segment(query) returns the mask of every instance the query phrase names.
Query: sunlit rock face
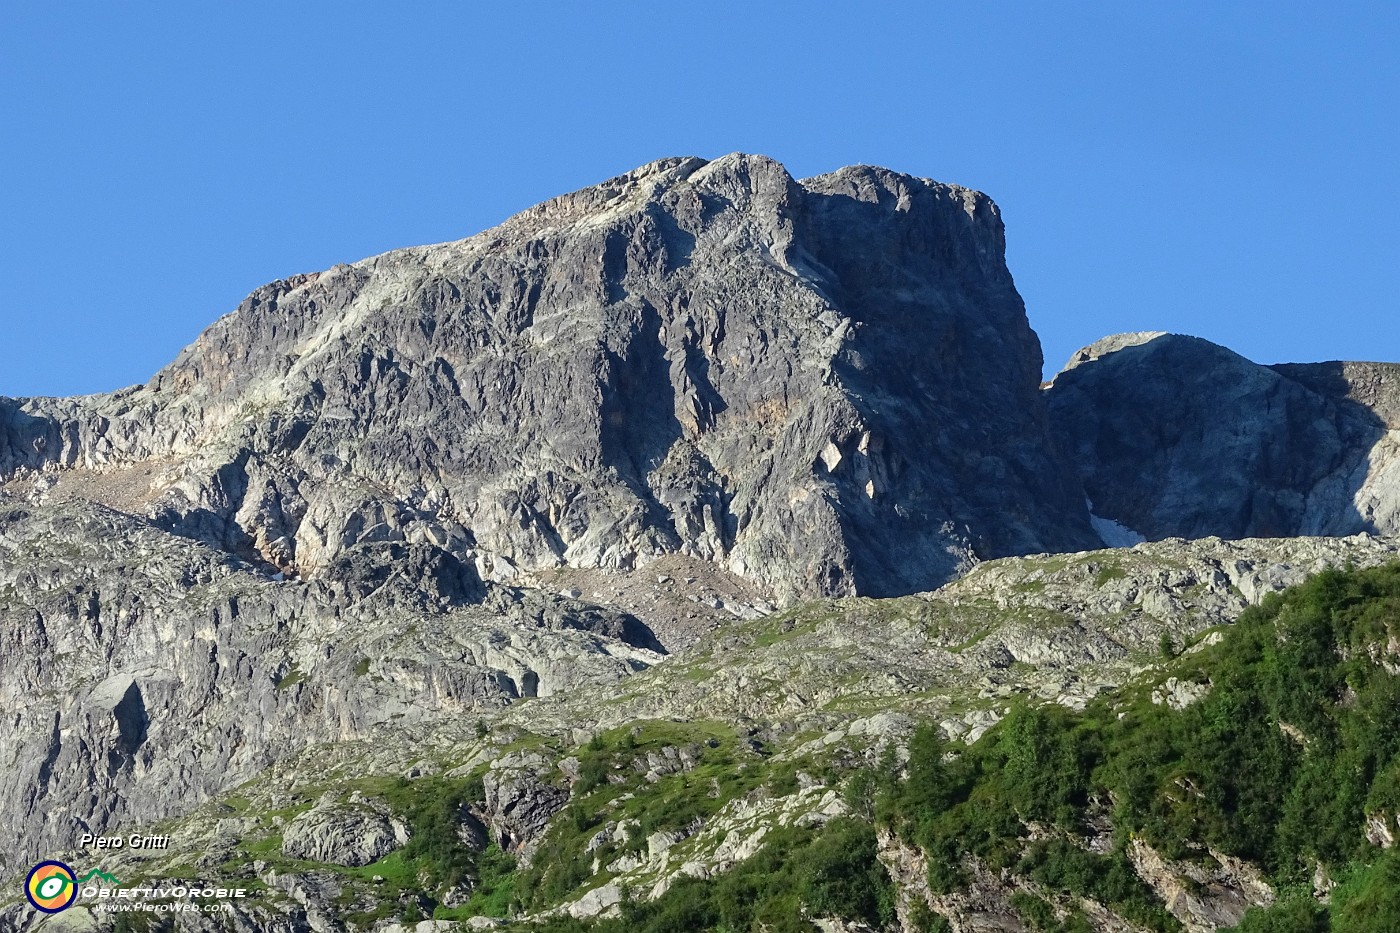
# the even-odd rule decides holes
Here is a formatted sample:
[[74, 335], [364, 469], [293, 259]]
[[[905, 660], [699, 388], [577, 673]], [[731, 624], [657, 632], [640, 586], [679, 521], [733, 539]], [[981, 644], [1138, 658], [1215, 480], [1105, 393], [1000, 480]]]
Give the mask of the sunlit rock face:
[[780, 599], [823, 594], [895, 594], [932, 588], [983, 557], [1095, 546], [1077, 479], [1052, 455], [1039, 391], [1040, 351], [1005, 263], [999, 209], [979, 192], [862, 166], [798, 182], [767, 157], [732, 155], [717, 160], [669, 159], [542, 204], [466, 241], [399, 251], [264, 286], [211, 328], [147, 385], [108, 396], [8, 403], [0, 470], [72, 468], [168, 529], [291, 573], [314, 577], [348, 547], [377, 540], [429, 543], [471, 560], [485, 579], [504, 580], [555, 566], [631, 569], [669, 552], [702, 558], [767, 587]]
[[[1158, 333], [1121, 334], [1088, 346], [1042, 389], [1040, 351], [1006, 267], [998, 208], [977, 192], [863, 166], [801, 181], [762, 156], [664, 160], [534, 208], [468, 240], [396, 252], [262, 287], [144, 386], [78, 399], [0, 399], [0, 774], [0, 876], [13, 878], [42, 857], [89, 864], [74, 843], [84, 833], [168, 832], [180, 847], [152, 864], [130, 850], [101, 864], [125, 877], [250, 878], [286, 895], [245, 909], [239, 928], [321, 931], [380, 904], [383, 877], [345, 875], [408, 848], [428, 798], [475, 855], [493, 845], [525, 868], [604, 782], [613, 794], [575, 855], [592, 880], [550, 906], [580, 917], [616, 908], [624, 890], [653, 897], [679, 878], [710, 877], [754, 853], [773, 827], [818, 824], [849, 812], [840, 774], [897, 760], [920, 721], [968, 743], [992, 730], [1015, 702], [1056, 703], [1079, 710], [1143, 676], [1153, 703], [1182, 710], [1208, 696], [1209, 684], [1160, 670], [1211, 644], [1250, 605], [1323, 569], [1394, 561], [1400, 529], [1400, 366], [1350, 363], [1259, 366], [1207, 341]], [[1156, 891], [1225, 890], [1223, 904], [1184, 900], [1177, 916], [1204, 929], [1262, 901], [1233, 862], [1211, 877], [1139, 846], [1131, 854], [1137, 875]], [[950, 916], [997, 916], [1019, 925], [1001, 871], [974, 885], [991, 900], [941, 903]], [[928, 866], [886, 833], [885, 861], [907, 892], [928, 894]], [[686, 818], [645, 835], [618, 802]], [[0, 929], [35, 930], [42, 919], [14, 900], [0, 906]], [[450, 908], [472, 894], [456, 881], [432, 894]], [[756, 774], [799, 762], [791, 784]], [[1086, 820], [1104, 846], [1112, 826]]]

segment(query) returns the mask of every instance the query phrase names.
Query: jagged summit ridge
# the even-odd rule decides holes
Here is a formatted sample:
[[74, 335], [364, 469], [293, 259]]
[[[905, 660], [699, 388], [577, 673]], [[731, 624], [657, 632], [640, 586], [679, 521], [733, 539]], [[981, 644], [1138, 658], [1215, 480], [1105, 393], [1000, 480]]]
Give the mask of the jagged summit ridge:
[[159, 525], [295, 572], [314, 575], [346, 547], [372, 540], [426, 541], [474, 560], [483, 576], [500, 580], [558, 565], [632, 568], [666, 552], [700, 557], [769, 586], [779, 595], [907, 592], [936, 586], [980, 557], [1094, 545], [1079, 491], [1051, 454], [1038, 393], [1039, 348], [1006, 268], [1000, 213], [985, 195], [877, 168], [855, 167], [798, 182], [770, 158], [737, 154], [714, 160], [668, 159], [539, 205], [467, 240], [399, 251], [259, 288], [143, 387], [106, 397], [23, 403], [13, 415], [0, 470], [85, 467], [109, 473], [155, 464], [141, 505]]

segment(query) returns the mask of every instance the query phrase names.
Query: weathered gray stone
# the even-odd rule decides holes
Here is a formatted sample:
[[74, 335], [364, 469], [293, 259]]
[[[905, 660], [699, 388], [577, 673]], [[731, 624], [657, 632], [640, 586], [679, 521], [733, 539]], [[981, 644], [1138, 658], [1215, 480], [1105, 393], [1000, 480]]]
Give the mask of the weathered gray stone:
[[311, 861], [350, 867], [359, 867], [378, 860], [403, 845], [408, 839], [407, 830], [401, 822], [392, 818], [386, 807], [367, 802], [325, 802], [298, 815], [284, 830], [282, 852], [291, 857]]
[[[737, 755], [811, 755], [849, 767], [900, 760], [916, 723], [930, 719], [967, 742], [993, 727], [1018, 696], [1076, 707], [1162, 663], [1162, 637], [1176, 647], [1323, 567], [1393, 561], [1397, 544], [1375, 537], [1226, 538], [1400, 531], [1400, 368], [1386, 364], [1257, 365], [1203, 341], [1160, 334], [1121, 335], [1088, 347], [1042, 392], [1039, 350], [1004, 264], [998, 209], [979, 193], [864, 166], [798, 182], [768, 158], [733, 155], [713, 162], [673, 158], [546, 203], [466, 241], [401, 251], [262, 287], [145, 386], [81, 399], [0, 400], [0, 706], [0, 875], [72, 846], [75, 834], [179, 819], [187, 849], [161, 868], [211, 877], [238, 860], [243, 836], [280, 837], [285, 857], [321, 865], [364, 866], [406, 842], [406, 829], [382, 802], [322, 791], [337, 774], [437, 783], [481, 775], [481, 798], [458, 802], [458, 838], [474, 851], [493, 840], [525, 866], [585, 775], [586, 741], [637, 720], [721, 722], [738, 732]], [[851, 812], [842, 792], [802, 769], [787, 796], [761, 786], [684, 827], [642, 832], [626, 801], [675, 784], [719, 796], [712, 770], [695, 775], [707, 745], [654, 745], [610, 764], [609, 783], [634, 782], [584, 845], [594, 870], [620, 874], [557, 908], [583, 917], [616, 910], [624, 890], [656, 897], [682, 876], [711, 877], [757, 851], [772, 828], [819, 823]], [[256, 860], [251, 869], [281, 897], [225, 918], [238, 931], [342, 931], [342, 916], [380, 905], [354, 874]], [[1137, 867], [1191, 929], [1232, 921], [1269, 894], [1247, 866], [1217, 857], [1220, 871], [1168, 864], [1139, 851]], [[934, 898], [916, 854], [882, 838], [905, 918], [917, 898], [959, 923], [1019, 924], [1010, 897], [1035, 885], [971, 863], [969, 889]], [[646, 603], [701, 649], [669, 664], [649, 627], [614, 605]], [[776, 603], [805, 597], [902, 594], [940, 589], [894, 601], [831, 598], [761, 626]], [[1153, 699], [1182, 708], [1207, 688], [1159, 675]], [[1103, 930], [1135, 930], [1102, 905], [1061, 900]], [[443, 907], [465, 904], [475, 881], [460, 876], [433, 894]], [[29, 932], [37, 920], [10, 904], [0, 926]], [[408, 892], [396, 909], [425, 914], [435, 903]], [[1380, 814], [1364, 830], [1384, 845], [1394, 836]], [[216, 921], [190, 916], [179, 929], [212, 933]], [[449, 922], [385, 929], [459, 929]]]
[[541, 756], [528, 754], [513, 754], [493, 764], [483, 777], [485, 800], [481, 817], [491, 829], [496, 841], [503, 851], [510, 853], [523, 865], [529, 865], [539, 841], [549, 826], [549, 821], [568, 801], [568, 791], [549, 781], [546, 777], [556, 770], [552, 763]]
[[38, 505], [0, 504], [0, 701], [13, 712], [0, 732], [0, 787], [0, 874], [73, 842], [80, 832], [149, 823], [184, 811], [312, 744], [363, 738], [382, 728], [499, 708], [522, 696], [569, 693], [594, 680], [614, 681], [660, 660], [653, 639], [637, 620], [598, 607], [573, 604], [543, 592], [483, 584], [468, 567], [428, 545], [359, 545], [342, 553], [331, 572], [315, 581], [278, 581], [224, 553], [177, 538], [127, 515], [77, 500]]

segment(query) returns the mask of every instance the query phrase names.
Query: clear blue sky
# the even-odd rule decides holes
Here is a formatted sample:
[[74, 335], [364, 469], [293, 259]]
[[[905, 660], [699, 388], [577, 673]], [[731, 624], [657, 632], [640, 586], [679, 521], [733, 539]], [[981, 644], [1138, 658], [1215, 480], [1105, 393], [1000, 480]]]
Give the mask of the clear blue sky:
[[1400, 360], [1400, 3], [1314, 2], [610, 3], [111, 3], [11, 0], [0, 18], [0, 395], [101, 392], [144, 380], [259, 283], [404, 246], [464, 237], [534, 203], [666, 155], [759, 151], [781, 160], [799, 177], [866, 162], [983, 189], [999, 202], [1008, 226], [1010, 262], [1053, 373], [1075, 348], [1111, 332], [1154, 328], [1203, 335], [1261, 362], [1342, 358]]

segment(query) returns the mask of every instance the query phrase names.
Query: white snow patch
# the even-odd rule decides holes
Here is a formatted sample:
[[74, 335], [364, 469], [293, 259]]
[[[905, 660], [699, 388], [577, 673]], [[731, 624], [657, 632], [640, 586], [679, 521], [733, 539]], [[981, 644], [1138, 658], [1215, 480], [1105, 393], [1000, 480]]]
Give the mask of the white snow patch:
[[1094, 507], [1092, 501], [1086, 498], [1085, 502], [1088, 510], [1091, 525], [1106, 546], [1113, 548], [1128, 547], [1145, 542], [1147, 538], [1128, 527], [1114, 520], [1102, 517], [1094, 513]]

